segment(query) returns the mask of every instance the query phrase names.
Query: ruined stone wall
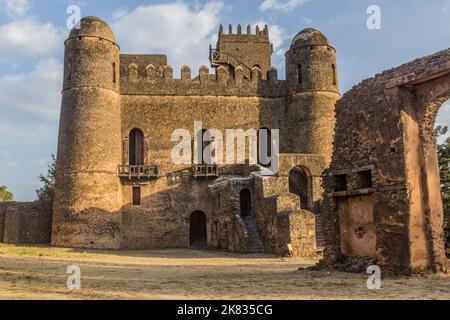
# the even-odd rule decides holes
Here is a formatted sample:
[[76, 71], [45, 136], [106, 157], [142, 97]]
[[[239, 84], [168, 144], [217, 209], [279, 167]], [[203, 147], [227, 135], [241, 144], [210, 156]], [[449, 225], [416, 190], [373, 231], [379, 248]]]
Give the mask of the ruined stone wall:
[[52, 209], [51, 204], [46, 202], [34, 202], [32, 203], [12, 203], [2, 204], [0, 207], [0, 226], [3, 230], [0, 235], [4, 234], [0, 242], [11, 244], [49, 244], [51, 239]]
[[[307, 211], [299, 210], [299, 211], [280, 213], [277, 218], [278, 240], [278, 254], [281, 256], [285, 256], [289, 255], [297, 257], [310, 258], [316, 258], [317, 256], [316, 236], [315, 217], [313, 213]], [[289, 251], [288, 245], [291, 245], [292, 251]]]
[[[434, 162], [424, 157], [424, 153], [435, 154], [436, 150], [424, 151], [424, 120], [420, 115], [430, 108], [430, 101], [449, 94], [448, 77], [442, 73], [450, 64], [450, 49], [382, 73], [357, 85], [340, 100], [337, 106], [337, 125], [334, 143], [333, 162], [324, 183], [326, 191], [326, 207], [324, 211], [326, 244], [325, 261], [346, 266], [352, 270], [355, 265], [365, 269], [368, 263], [377, 263], [389, 271], [400, 272], [430, 268], [439, 269], [442, 262], [437, 263], [436, 256], [442, 257], [443, 252], [431, 244], [440, 241], [441, 233], [431, 226], [442, 219], [442, 212], [438, 213], [440, 204], [439, 187], [432, 193], [436, 196], [432, 201], [427, 200], [427, 175], [435, 175], [436, 168], [432, 170], [426, 168]], [[367, 238], [364, 244], [369, 245], [370, 241], [375, 241], [375, 249], [359, 247], [358, 241], [343, 244], [349, 238], [348, 233], [354, 233], [354, 240]], [[373, 210], [373, 222], [353, 220], [359, 215], [358, 210], [364, 210], [368, 216]], [[424, 96], [419, 92], [424, 82], [431, 86]], [[352, 213], [345, 207], [354, 202]], [[438, 208], [433, 213], [429, 206]], [[441, 82], [448, 85], [442, 87]]]

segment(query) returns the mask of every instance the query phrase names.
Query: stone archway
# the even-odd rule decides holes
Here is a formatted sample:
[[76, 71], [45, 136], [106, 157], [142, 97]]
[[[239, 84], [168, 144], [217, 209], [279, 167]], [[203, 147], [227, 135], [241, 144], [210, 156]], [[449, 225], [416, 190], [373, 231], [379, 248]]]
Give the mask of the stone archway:
[[[405, 152], [405, 169], [407, 182], [411, 187], [411, 199], [409, 223], [409, 233], [411, 241], [410, 250], [412, 267], [423, 268], [431, 265], [434, 269], [439, 265], [445, 265], [445, 246], [443, 240], [444, 215], [441, 191], [440, 172], [437, 151], [437, 142], [435, 132], [436, 117], [441, 106], [450, 99], [450, 75], [441, 78], [425, 80], [402, 87], [402, 90], [414, 90], [414, 99], [408, 100], [409, 104], [402, 115], [404, 136], [403, 141]], [[408, 112], [411, 107], [415, 112]]]
[[195, 247], [202, 248], [207, 247], [207, 222], [205, 213], [201, 211], [194, 211], [190, 216], [190, 246]]
[[293, 167], [289, 173], [289, 193], [293, 193], [300, 197], [300, 204], [302, 209], [306, 210], [311, 211], [312, 207], [313, 198], [312, 187], [312, 180], [311, 175], [308, 169], [302, 166]]

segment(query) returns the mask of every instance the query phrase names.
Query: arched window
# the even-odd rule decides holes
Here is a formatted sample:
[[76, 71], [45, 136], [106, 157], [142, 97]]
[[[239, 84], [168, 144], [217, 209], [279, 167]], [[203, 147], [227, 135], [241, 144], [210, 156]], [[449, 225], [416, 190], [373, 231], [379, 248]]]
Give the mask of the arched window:
[[192, 213], [190, 217], [190, 247], [207, 247], [207, 238], [206, 215], [202, 211], [197, 211]]
[[[271, 163], [271, 161], [268, 162], [270, 163], [261, 163], [263, 162], [261, 158], [261, 153], [266, 153], [265, 156], [270, 159], [271, 159], [272, 155], [272, 139], [271, 130], [267, 128], [261, 128], [258, 132], [258, 164], [270, 167]], [[265, 142], [265, 147], [263, 150], [264, 144]]]
[[336, 68], [335, 64], [332, 64], [332, 73], [333, 85], [337, 85], [337, 79]]
[[302, 66], [300, 63], [297, 67], [298, 79], [298, 83], [301, 84], [303, 83], [303, 75]]
[[301, 208], [305, 210], [311, 210], [312, 204], [312, 181], [311, 176], [308, 170], [302, 167], [298, 166], [290, 170], [289, 177], [289, 192], [296, 195], [300, 196]]
[[252, 215], [252, 201], [251, 192], [247, 189], [243, 189], [240, 193], [240, 201], [241, 217], [243, 218], [248, 217]]
[[117, 77], [116, 64], [114, 61], [112, 65], [113, 71], [113, 83], [116, 83], [117, 81]]
[[129, 139], [129, 164], [132, 165], [144, 165], [144, 136], [143, 132], [139, 129], [134, 129], [130, 132]]

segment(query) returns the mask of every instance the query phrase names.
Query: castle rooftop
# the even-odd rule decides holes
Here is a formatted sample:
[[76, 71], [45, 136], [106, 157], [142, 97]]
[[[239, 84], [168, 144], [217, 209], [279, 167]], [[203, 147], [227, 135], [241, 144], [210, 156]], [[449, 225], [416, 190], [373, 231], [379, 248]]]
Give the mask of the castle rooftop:
[[115, 37], [111, 29], [107, 23], [103, 20], [99, 18], [90, 16], [83, 18], [80, 22], [80, 28], [76, 28], [72, 29], [71, 34], [70, 32], [69, 38], [80, 37], [97, 37], [105, 39], [113, 42], [117, 42], [116, 41]]
[[329, 42], [326, 36], [321, 32], [317, 30], [312, 28], [308, 28], [298, 33], [294, 38], [291, 45], [291, 48], [296, 47], [315, 45], [329, 45]]

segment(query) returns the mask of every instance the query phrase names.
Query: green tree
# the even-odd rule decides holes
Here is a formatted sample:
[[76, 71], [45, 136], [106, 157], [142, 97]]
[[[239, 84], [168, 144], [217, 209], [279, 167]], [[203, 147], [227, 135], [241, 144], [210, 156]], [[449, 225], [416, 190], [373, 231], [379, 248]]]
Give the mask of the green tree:
[[54, 155], [52, 153], [51, 157], [51, 161], [48, 166], [47, 174], [45, 175], [41, 174], [39, 178], [39, 179], [43, 186], [40, 189], [36, 190], [38, 200], [43, 201], [53, 201], [54, 197], [54, 193], [56, 176], [56, 159]]
[[[445, 237], [447, 254], [450, 254], [450, 137], [443, 143], [437, 145], [438, 157], [440, 171], [441, 187], [442, 198], [443, 202], [444, 214], [444, 233]], [[436, 136], [438, 137], [447, 134], [449, 127], [437, 126], [436, 131]]]
[[9, 191], [8, 191], [6, 186], [0, 186], [0, 202], [11, 202], [15, 199], [14, 198], [13, 194]]

